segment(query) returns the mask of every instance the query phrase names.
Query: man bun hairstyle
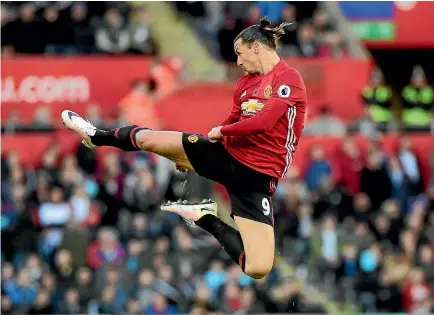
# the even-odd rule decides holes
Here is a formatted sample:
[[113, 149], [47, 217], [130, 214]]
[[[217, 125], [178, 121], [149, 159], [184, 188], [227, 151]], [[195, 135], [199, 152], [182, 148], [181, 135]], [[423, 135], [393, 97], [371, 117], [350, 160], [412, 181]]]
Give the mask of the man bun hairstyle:
[[292, 23], [283, 22], [277, 26], [273, 26], [271, 21], [267, 17], [263, 17], [259, 24], [253, 25], [245, 29], [235, 38], [234, 42], [241, 38], [243, 43], [251, 45], [255, 42], [259, 42], [263, 44], [271, 49], [276, 50], [281, 36], [285, 34], [285, 28]]

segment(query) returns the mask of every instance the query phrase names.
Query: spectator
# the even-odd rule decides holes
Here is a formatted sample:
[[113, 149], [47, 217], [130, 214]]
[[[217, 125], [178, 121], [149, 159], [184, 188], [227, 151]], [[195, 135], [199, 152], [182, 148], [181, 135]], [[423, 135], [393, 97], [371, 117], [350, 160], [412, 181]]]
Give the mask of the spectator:
[[77, 188], [75, 187], [82, 183], [84, 179], [82, 171], [78, 169], [77, 163], [78, 165], [77, 159], [74, 155], [70, 154], [65, 156], [62, 162], [62, 166], [60, 172], [58, 180], [59, 182], [65, 190], [65, 194], [68, 198], [72, 195]]
[[36, 285], [32, 283], [32, 281], [29, 272], [25, 269], [23, 269], [18, 272], [17, 279], [11, 280], [3, 284], [3, 288], [6, 294], [9, 298], [14, 306], [19, 307], [30, 307], [36, 299], [37, 291]]
[[317, 56], [318, 52], [318, 45], [316, 41], [313, 25], [309, 22], [303, 22], [298, 30], [298, 51], [294, 53], [299, 56], [306, 57], [313, 57]]
[[42, 277], [40, 283], [41, 284], [40, 289], [44, 290], [49, 294], [51, 302], [50, 305], [56, 310], [59, 303], [62, 297], [62, 293], [64, 292], [58, 288], [57, 287], [57, 281], [53, 273], [46, 272]]
[[155, 53], [155, 49], [153, 41], [151, 35], [151, 30], [149, 24], [149, 10], [144, 7], [140, 7], [133, 9], [132, 18], [129, 24], [128, 29], [130, 35], [131, 41], [130, 45], [129, 52], [139, 54], [145, 54], [150, 55]]
[[70, 21], [63, 19], [59, 16], [60, 14], [58, 9], [53, 6], [49, 6], [44, 11], [44, 20], [42, 25], [45, 36], [46, 45], [45, 52], [50, 55], [59, 54], [73, 54], [77, 53], [77, 49], [75, 45], [75, 40], [73, 30]]
[[44, 263], [41, 260], [37, 255], [32, 253], [28, 257], [26, 262], [23, 268], [27, 269], [33, 283], [34, 283], [40, 280], [43, 274], [43, 273], [48, 271], [48, 266]]
[[34, 119], [31, 125], [33, 129], [34, 128], [53, 128], [51, 116], [51, 111], [50, 107], [46, 105], [42, 105], [36, 109]]
[[101, 170], [101, 174], [99, 177], [98, 197], [107, 207], [107, 212], [103, 215], [101, 224], [115, 226], [118, 220], [118, 210], [122, 208], [124, 205], [122, 198], [122, 194], [125, 174], [123, 172], [120, 165], [120, 161], [119, 152], [111, 151], [104, 156], [103, 163]]
[[149, 90], [149, 82], [142, 79], [140, 79], [133, 82], [130, 92], [120, 101], [119, 105], [121, 113], [126, 116], [129, 123], [138, 125], [145, 126], [152, 129], [159, 129], [159, 122], [155, 111], [154, 104], [152, 97]]
[[101, 129], [101, 128], [104, 129], [105, 125], [105, 123], [103, 119], [101, 111], [101, 107], [98, 104], [92, 103], [88, 105], [86, 115], [87, 119], [92, 122], [93, 125]]
[[91, 212], [92, 203], [86, 191], [83, 186], [76, 186], [74, 193], [72, 196], [70, 201], [73, 215], [73, 222], [78, 224], [87, 223], [90, 216]]
[[297, 33], [296, 31], [298, 26], [296, 16], [297, 11], [295, 6], [291, 4], [285, 4], [282, 11], [280, 21], [279, 23], [286, 22], [291, 24], [285, 28], [285, 34], [281, 37], [280, 41], [284, 47], [282, 48], [282, 52], [285, 56], [285, 46], [297, 46]]
[[27, 314], [53, 314], [54, 312], [53, 308], [50, 305], [50, 297], [48, 292], [44, 290], [40, 290], [37, 295], [34, 303], [30, 310], [29, 310]]
[[[71, 26], [73, 31], [74, 41], [79, 52], [86, 53], [90, 53], [94, 52], [95, 48], [94, 47], [95, 43], [94, 34], [94, 27], [88, 14], [88, 9], [85, 3], [74, 3], [71, 8]], [[89, 119], [94, 123], [97, 122], [94, 120], [89, 115]], [[99, 127], [98, 125], [95, 126]]]
[[427, 127], [432, 123], [434, 104], [434, 91], [432, 87], [428, 85], [427, 79], [423, 69], [420, 65], [416, 65], [413, 69], [411, 80], [410, 84], [403, 89], [401, 93], [401, 100], [403, 107], [403, 111], [402, 115], [403, 121], [407, 126], [419, 128]]
[[19, 18], [13, 23], [11, 27], [13, 30], [13, 37], [12, 41], [14, 49], [16, 53], [28, 53], [32, 54], [37, 53], [43, 53], [45, 49], [45, 44], [43, 40], [41, 40], [39, 35], [42, 31], [42, 27], [41, 23], [36, 20], [36, 15], [35, 8], [33, 3], [23, 3], [19, 9]]
[[[100, 267], [106, 263], [121, 263], [124, 257], [124, 250], [121, 245], [118, 241], [118, 237], [115, 231], [105, 228], [101, 228], [98, 233], [97, 240], [93, 241], [89, 246], [87, 250], [87, 262], [90, 267], [96, 269]], [[107, 300], [111, 295], [109, 289], [106, 294]]]
[[324, 43], [326, 41], [326, 37], [328, 33], [333, 31], [333, 29], [329, 19], [329, 17], [325, 11], [321, 9], [317, 9], [313, 14], [312, 19], [312, 23], [316, 32], [317, 36], [318, 39], [320, 43]]
[[391, 182], [392, 188], [392, 197], [400, 201], [405, 210], [407, 204], [410, 193], [410, 186], [408, 180], [403, 171], [401, 164], [399, 160], [396, 156], [391, 156], [388, 163], [388, 167], [389, 177]]
[[340, 249], [342, 245], [339, 238], [336, 228], [336, 219], [332, 216], [328, 216], [323, 219], [322, 228], [321, 230], [316, 232], [312, 235], [311, 242], [312, 250], [311, 254], [311, 258], [317, 267], [317, 268], [322, 275], [328, 275], [335, 272], [337, 270], [340, 256]]
[[390, 250], [393, 250], [394, 248], [398, 243], [398, 235], [392, 235], [392, 232], [390, 228], [390, 222], [389, 218], [385, 215], [379, 215], [375, 220], [372, 229], [376, 237], [377, 241], [379, 241], [383, 248]]
[[401, 137], [400, 147], [398, 155], [404, 172], [406, 176], [410, 183], [411, 191], [411, 196], [417, 195], [421, 192], [422, 184], [422, 179], [420, 173], [419, 163], [418, 159], [416, 155], [412, 149], [412, 145], [411, 141], [408, 136]]
[[259, 24], [261, 17], [262, 19], [262, 15], [263, 15], [259, 6], [255, 4], [253, 4], [249, 6], [247, 13], [247, 19], [245, 22], [244, 27], [246, 28], [253, 25]]
[[123, 310], [123, 306], [117, 303], [116, 300], [116, 288], [112, 286], [108, 286], [103, 289], [100, 300], [99, 304], [99, 308], [98, 311], [104, 314], [112, 314], [121, 313]]
[[[217, 38], [219, 45], [219, 49], [220, 55], [226, 66], [227, 72], [229, 78], [233, 78], [237, 77], [241, 73], [236, 63], [237, 57], [234, 52], [233, 43], [236, 37], [243, 29], [242, 22], [229, 14], [227, 14], [224, 23], [223, 27], [218, 31]], [[253, 8], [249, 10], [254, 10]]]
[[66, 314], [77, 314], [85, 312], [84, 308], [81, 307], [79, 303], [80, 301], [80, 297], [79, 292], [76, 288], [71, 288], [66, 291], [65, 295], [65, 299], [60, 303], [59, 312], [59, 313]]
[[10, 298], [9, 297], [2, 294], [1, 299], [1, 308], [2, 314], [6, 314], [9, 315], [14, 314], [13, 310], [13, 306]]
[[376, 307], [377, 307], [378, 311], [383, 312], [387, 312], [396, 313], [402, 311], [402, 305], [400, 289], [396, 283], [393, 280], [390, 273], [385, 269], [380, 274], [379, 287]]
[[134, 239], [130, 239], [128, 242], [127, 247], [127, 256], [125, 261], [126, 265], [126, 270], [133, 275], [138, 271], [140, 259], [142, 258], [142, 256], [144, 249], [143, 243], [138, 240]]
[[230, 282], [225, 285], [222, 290], [223, 300], [224, 305], [223, 306], [223, 310], [227, 313], [234, 313], [241, 310], [242, 305], [241, 304], [240, 294], [240, 290], [239, 286], [235, 283], [234, 282]]
[[313, 135], [343, 136], [346, 132], [346, 128], [339, 118], [335, 117], [330, 111], [330, 106], [324, 106], [319, 110], [319, 115], [307, 124], [303, 131], [304, 134]]
[[160, 294], [156, 294], [154, 302], [145, 309], [145, 313], [154, 315], [163, 313], [166, 314], [178, 314], [177, 308], [174, 306], [169, 304], [166, 297], [164, 295]]
[[77, 270], [76, 274], [75, 285], [74, 287], [77, 288], [78, 292], [80, 292], [79, 297], [79, 306], [84, 307], [95, 297], [95, 293], [93, 289], [92, 274], [90, 269], [86, 267], [82, 267]]
[[355, 246], [351, 245], [346, 245], [343, 247], [342, 256], [343, 256], [339, 267], [337, 270], [337, 276], [339, 277], [350, 278], [354, 278], [357, 276], [359, 269], [357, 258], [357, 249]]
[[72, 215], [70, 206], [64, 201], [64, 192], [60, 186], [56, 186], [51, 189], [49, 202], [42, 203], [40, 208], [38, 212], [40, 221], [43, 226], [57, 226], [66, 224], [70, 219]]
[[54, 271], [55, 271], [59, 286], [65, 290], [69, 284], [72, 283], [75, 277], [75, 267], [73, 263], [71, 254], [68, 250], [64, 249], [60, 249], [55, 253], [54, 264]]
[[213, 292], [215, 295], [217, 292], [224, 283], [225, 281], [226, 273], [223, 269], [223, 263], [220, 261], [215, 261], [213, 262], [212, 262], [209, 270], [205, 273], [204, 277], [205, 281], [208, 286]]
[[434, 286], [434, 270], [432, 267], [434, 264], [434, 250], [431, 245], [426, 244], [424, 245], [423, 245], [419, 248], [419, 252], [418, 263], [421, 269], [424, 273], [426, 277], [427, 282], [429, 282], [431, 286]]
[[418, 236], [415, 232], [408, 229], [405, 229], [400, 235], [400, 250], [404, 255], [404, 256], [412, 262], [415, 260], [416, 249], [417, 247]]
[[265, 313], [263, 312], [265, 312], [263, 307], [260, 302], [256, 299], [256, 295], [255, 291], [251, 288], [244, 288], [241, 292], [241, 309], [245, 312], [249, 314]]
[[419, 269], [413, 269], [411, 273], [408, 277], [402, 289], [402, 301], [404, 308], [407, 312], [415, 312], [419, 311], [424, 308], [426, 302], [430, 298], [432, 293], [430, 288], [428, 284], [425, 280], [423, 271]]
[[132, 298], [128, 300], [126, 310], [128, 314], [135, 315], [140, 315], [144, 312], [141, 311], [141, 308], [139, 302], [136, 298]]
[[124, 190], [123, 195], [127, 205], [132, 209], [135, 209], [139, 211], [147, 212], [155, 209], [157, 202], [157, 192], [153, 176], [146, 162], [140, 160], [136, 160], [134, 164], [135, 172], [128, 175], [125, 180]]
[[129, 230], [129, 237], [132, 238], [140, 240], [144, 240], [150, 237], [149, 226], [148, 228], [149, 223], [147, 217], [142, 213], [136, 213], [133, 217], [131, 226]]
[[360, 189], [360, 174], [363, 167], [363, 158], [357, 145], [355, 141], [352, 137], [347, 137], [342, 140], [341, 146], [338, 151], [336, 155], [337, 169], [337, 182], [343, 185], [350, 194], [356, 194]]
[[15, 271], [14, 265], [6, 262], [2, 264], [1, 273], [1, 280], [2, 284], [4, 284], [14, 279]]
[[386, 171], [381, 164], [381, 157], [378, 152], [373, 152], [368, 157], [366, 166], [363, 169], [361, 173], [361, 180], [360, 185], [361, 191], [367, 194], [370, 198], [373, 209], [376, 210], [380, 208], [382, 203], [387, 199], [391, 197], [392, 193], [392, 188], [391, 184], [390, 179]]
[[348, 58], [350, 57], [348, 52], [345, 47], [345, 44], [341, 38], [340, 34], [336, 31], [332, 31], [327, 33], [324, 38], [324, 42], [320, 46], [318, 50], [318, 55], [319, 57], [339, 59]]
[[127, 287], [128, 280], [125, 275], [123, 270], [119, 269], [117, 267], [105, 266], [99, 269], [97, 275], [102, 270], [104, 274], [100, 276], [104, 279], [101, 287], [97, 285], [97, 291], [102, 292], [105, 287], [111, 287], [115, 288], [115, 292], [114, 301], [115, 305], [122, 306], [126, 305], [128, 288]]
[[372, 295], [376, 290], [378, 285], [378, 281], [379, 273], [383, 265], [383, 258], [382, 254], [381, 249], [378, 243], [373, 243], [369, 248], [362, 251], [359, 257], [360, 272], [358, 276], [356, 288], [359, 293], [361, 303], [367, 308], [368, 308], [375, 304], [375, 296], [372, 302], [371, 300]]
[[158, 272], [158, 277], [155, 283], [155, 287], [156, 291], [162, 294], [171, 300], [177, 303], [181, 303], [181, 295], [175, 284], [177, 282], [174, 278], [173, 272], [173, 268], [168, 265], [164, 265]]
[[151, 306], [151, 302], [155, 297], [155, 288], [154, 290], [155, 277], [154, 273], [149, 269], [142, 269], [138, 274], [138, 282], [135, 291], [137, 295], [141, 309], [146, 309]]
[[271, 293], [272, 298], [277, 305], [278, 311], [284, 313], [288, 313], [292, 312], [296, 313], [300, 312], [301, 304], [301, 300], [296, 283], [291, 279], [287, 279], [274, 289]]
[[[11, 18], [11, 10], [6, 5], [2, 4], [0, 10], [1, 8], [1, 35], [2, 33], [1, 48], [2, 56], [7, 57], [14, 55], [13, 39], [14, 25]], [[13, 124], [10, 124], [12, 128]], [[12, 119], [8, 119], [8, 121]]]
[[59, 152], [57, 146], [53, 146], [47, 149], [47, 151], [43, 154], [42, 161], [42, 167], [38, 170], [38, 175], [41, 176], [41, 175], [46, 177], [50, 184], [54, 183], [57, 180], [58, 176], [58, 171], [59, 171], [56, 164], [59, 158]]
[[306, 181], [307, 185], [310, 190], [317, 190], [320, 186], [324, 179], [327, 178], [331, 175], [331, 167], [329, 162], [325, 161], [323, 148], [320, 146], [313, 146], [311, 150], [311, 160], [307, 168], [306, 175]]
[[130, 38], [128, 32], [124, 26], [124, 21], [122, 17], [117, 9], [112, 8], [107, 11], [104, 16], [104, 20], [102, 26], [97, 29], [95, 34], [95, 38], [96, 46], [101, 52], [108, 53], [116, 54], [123, 53], [127, 51], [130, 45]]
[[[16, 109], [15, 109], [10, 112], [5, 124], [4, 129], [5, 127], [5, 133], [13, 133], [20, 127], [21, 123], [20, 112]], [[6, 58], [8, 53], [11, 54], [11, 46], [7, 46], [3, 48], [3, 54]], [[2, 39], [2, 43], [3, 45], [3, 41]]]

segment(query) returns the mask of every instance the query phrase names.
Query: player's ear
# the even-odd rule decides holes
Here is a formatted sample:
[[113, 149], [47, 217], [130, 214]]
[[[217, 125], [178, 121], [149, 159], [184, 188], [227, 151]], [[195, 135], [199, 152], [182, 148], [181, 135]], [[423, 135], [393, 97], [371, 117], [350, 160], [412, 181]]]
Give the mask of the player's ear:
[[259, 43], [255, 42], [256, 43], [253, 43], [252, 47], [253, 51], [255, 54], [259, 54]]

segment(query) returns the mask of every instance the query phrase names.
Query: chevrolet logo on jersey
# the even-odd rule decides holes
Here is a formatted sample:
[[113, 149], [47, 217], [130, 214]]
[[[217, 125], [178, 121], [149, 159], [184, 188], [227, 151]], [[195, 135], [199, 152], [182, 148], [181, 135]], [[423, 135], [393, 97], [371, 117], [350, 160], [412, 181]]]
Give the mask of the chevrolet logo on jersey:
[[248, 115], [254, 115], [264, 107], [264, 104], [255, 99], [249, 99], [249, 100], [242, 103], [241, 106], [241, 107], [243, 114]]

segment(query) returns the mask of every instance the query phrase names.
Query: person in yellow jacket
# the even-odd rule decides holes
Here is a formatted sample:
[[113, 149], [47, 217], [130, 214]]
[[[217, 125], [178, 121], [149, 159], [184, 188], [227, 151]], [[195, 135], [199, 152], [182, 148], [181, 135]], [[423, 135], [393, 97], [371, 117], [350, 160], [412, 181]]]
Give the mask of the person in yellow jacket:
[[365, 105], [367, 108], [371, 118], [374, 122], [381, 123], [387, 123], [392, 121], [393, 117], [391, 109], [392, 105], [392, 91], [385, 83], [383, 75], [380, 69], [376, 68], [372, 73], [372, 76], [370, 84], [364, 87], [361, 94]]
[[428, 85], [425, 74], [421, 66], [418, 65], [413, 68], [413, 73], [411, 79], [411, 83], [404, 88], [401, 93], [403, 109], [402, 114], [402, 119], [407, 126], [420, 127], [429, 126], [434, 118], [433, 110], [434, 108], [434, 93], [433, 88]]

